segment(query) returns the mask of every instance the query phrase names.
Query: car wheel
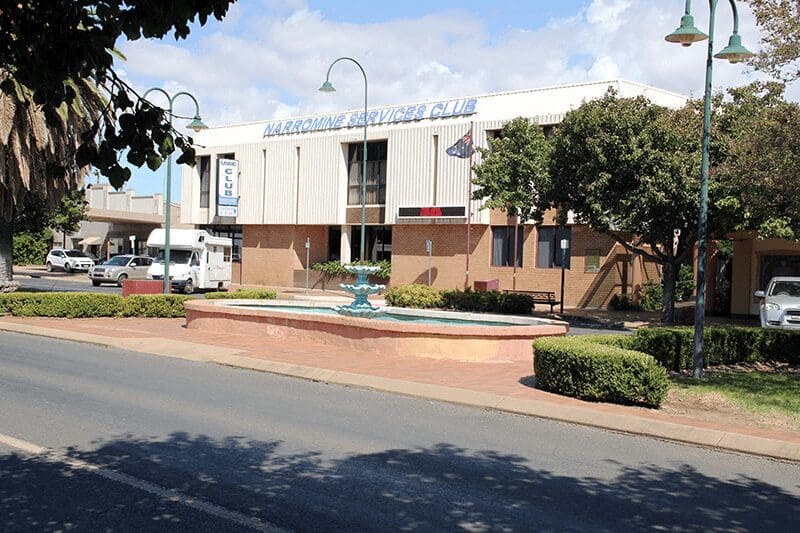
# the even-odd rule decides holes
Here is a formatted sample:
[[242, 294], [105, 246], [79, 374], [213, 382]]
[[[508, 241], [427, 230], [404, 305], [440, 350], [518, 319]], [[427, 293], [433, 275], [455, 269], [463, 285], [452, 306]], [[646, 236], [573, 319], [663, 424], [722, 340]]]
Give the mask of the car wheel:
[[92, 280], [92, 285], [95, 287], [97, 287], [101, 285], [101, 283], [100, 281]]
[[45, 266], [47, 272], [52, 272], [53, 270], [53, 268], [52, 263], [48, 261]]
[[70, 264], [68, 262], [64, 264], [64, 269], [66, 273], [70, 273], [72, 272], [72, 268]]
[[188, 279], [184, 287], [183, 293], [187, 294], [191, 294], [195, 291], [194, 290], [193, 284], [191, 279]]
[[117, 278], [117, 282], [116, 283], [118, 287], [122, 287], [126, 279], [127, 281], [128, 276], [126, 274], [122, 274]]

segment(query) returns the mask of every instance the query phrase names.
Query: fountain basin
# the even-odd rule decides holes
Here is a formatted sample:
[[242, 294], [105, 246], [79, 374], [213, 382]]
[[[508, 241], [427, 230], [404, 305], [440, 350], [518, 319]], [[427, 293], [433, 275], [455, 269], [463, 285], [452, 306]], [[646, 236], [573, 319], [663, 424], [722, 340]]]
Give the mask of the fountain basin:
[[385, 316], [369, 320], [340, 315], [330, 309], [331, 302], [270, 300], [267, 304], [250, 300], [190, 300], [185, 303], [187, 328], [224, 332], [229, 335], [261, 335], [271, 338], [322, 343], [343, 348], [380, 354], [403, 355], [463, 361], [491, 361], [530, 360], [532, 355], [531, 340], [544, 336], [564, 336], [569, 328], [565, 322], [529, 317], [397, 308], [391, 308]]

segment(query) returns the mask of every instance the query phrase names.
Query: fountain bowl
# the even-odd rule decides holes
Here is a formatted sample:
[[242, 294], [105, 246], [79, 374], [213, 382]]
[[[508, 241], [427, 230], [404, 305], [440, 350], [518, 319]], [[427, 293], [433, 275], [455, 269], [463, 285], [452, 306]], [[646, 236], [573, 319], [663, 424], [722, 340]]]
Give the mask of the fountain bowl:
[[410, 356], [477, 362], [530, 361], [532, 357], [532, 340], [546, 336], [564, 336], [569, 326], [564, 322], [531, 317], [399, 308], [387, 308], [386, 315], [371, 320], [338, 314], [331, 309], [332, 301], [271, 300], [267, 301], [241, 300], [190, 300], [185, 303], [187, 328], [208, 331], [219, 331], [229, 335], [263, 336], [267, 339], [293, 340], [325, 344], [364, 354]]

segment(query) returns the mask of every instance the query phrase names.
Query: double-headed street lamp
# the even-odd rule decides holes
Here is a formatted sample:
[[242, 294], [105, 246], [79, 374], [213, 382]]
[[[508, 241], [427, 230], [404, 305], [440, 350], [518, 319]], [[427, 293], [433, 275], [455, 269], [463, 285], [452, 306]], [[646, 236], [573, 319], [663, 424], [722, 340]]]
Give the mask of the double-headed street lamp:
[[709, 157], [711, 118], [712, 66], [714, 57], [736, 63], [754, 55], [741, 45], [741, 38], [738, 33], [739, 21], [737, 5], [735, 0], [729, 0], [733, 13], [733, 32], [726, 47], [714, 56], [713, 45], [716, 8], [719, 0], [709, 0], [710, 14], [708, 35], [696, 28], [691, 13], [691, 0], [686, 0], [685, 13], [681, 20], [680, 27], [664, 38], [669, 42], [678, 43], [685, 47], [702, 40], [708, 40], [708, 50], [706, 66], [703, 133], [702, 140], [702, 156], [700, 186], [700, 200], [698, 222], [698, 254], [694, 349], [694, 377], [701, 377], [703, 369], [703, 333], [705, 309], [705, 274], [707, 251], [707, 217]]
[[[171, 284], [169, 276], [170, 252], [171, 203], [171, 169], [172, 153], [167, 155], [167, 170], [165, 202], [166, 202], [165, 213], [165, 236], [164, 259], [164, 276], [163, 291], [165, 295], [171, 293]], [[208, 128], [200, 119], [199, 105], [195, 97], [184, 91], [179, 92], [171, 96], [163, 89], [155, 87], [149, 89], [144, 93], [142, 98], [146, 99], [147, 95], [152, 92], [161, 92], [167, 99], [170, 107], [166, 110], [169, 120], [170, 127], [172, 125], [173, 113], [173, 104], [177, 97], [184, 95], [189, 97], [195, 103], [195, 115], [193, 119], [186, 127], [197, 132]]]
[[363, 155], [362, 168], [361, 191], [361, 218], [360, 241], [360, 261], [364, 262], [365, 256], [365, 233], [366, 211], [366, 178], [367, 156], [367, 135], [368, 113], [367, 103], [368, 85], [366, 72], [360, 63], [354, 59], [349, 57], [340, 57], [331, 63], [326, 74], [326, 80], [319, 89], [319, 91], [328, 93], [335, 92], [335, 89], [329, 80], [331, 70], [336, 63], [345, 60], [350, 61], [356, 65], [361, 71], [364, 78], [364, 113], [363, 136]]

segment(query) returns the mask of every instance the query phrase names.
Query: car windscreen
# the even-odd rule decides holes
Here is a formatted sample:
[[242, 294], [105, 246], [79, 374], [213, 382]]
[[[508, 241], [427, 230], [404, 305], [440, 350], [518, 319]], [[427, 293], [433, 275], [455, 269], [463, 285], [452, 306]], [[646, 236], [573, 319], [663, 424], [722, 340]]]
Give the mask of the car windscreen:
[[[170, 264], [184, 264], [188, 263], [191, 255], [191, 251], [185, 250], [170, 250]], [[164, 263], [164, 250], [160, 250], [153, 262], [160, 263]]]
[[103, 264], [109, 266], [126, 266], [130, 260], [130, 256], [115, 256]]
[[769, 293], [770, 296], [785, 295], [796, 297], [800, 297], [800, 281], [776, 281], [772, 286]]
[[88, 257], [86, 254], [80, 251], [76, 250], [69, 250], [64, 252], [66, 256], [71, 257], [75, 257], [84, 258]]

